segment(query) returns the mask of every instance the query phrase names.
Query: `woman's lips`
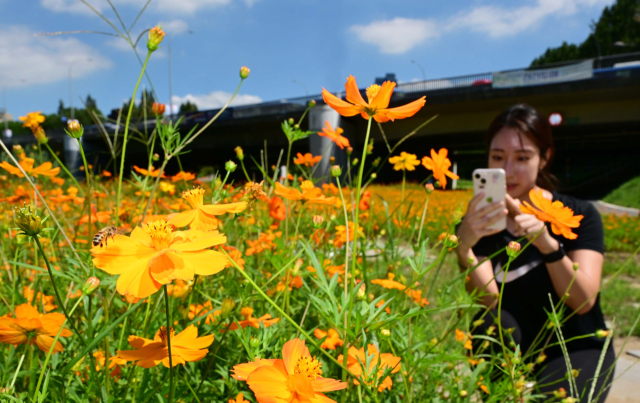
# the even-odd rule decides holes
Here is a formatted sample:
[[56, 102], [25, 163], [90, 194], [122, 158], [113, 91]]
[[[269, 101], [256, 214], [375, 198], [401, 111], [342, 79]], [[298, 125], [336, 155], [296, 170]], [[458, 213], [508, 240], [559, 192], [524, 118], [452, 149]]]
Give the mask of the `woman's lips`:
[[508, 191], [513, 190], [518, 186], [515, 184], [507, 184], [507, 189]]

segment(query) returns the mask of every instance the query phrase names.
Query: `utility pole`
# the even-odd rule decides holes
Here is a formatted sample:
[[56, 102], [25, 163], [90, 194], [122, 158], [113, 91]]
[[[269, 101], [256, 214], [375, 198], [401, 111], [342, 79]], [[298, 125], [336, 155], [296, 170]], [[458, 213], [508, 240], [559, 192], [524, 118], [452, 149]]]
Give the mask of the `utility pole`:
[[9, 131], [8, 130], [7, 108], [6, 95], [6, 88], [4, 85], [2, 90], [3, 94], [3, 117], [5, 132]]

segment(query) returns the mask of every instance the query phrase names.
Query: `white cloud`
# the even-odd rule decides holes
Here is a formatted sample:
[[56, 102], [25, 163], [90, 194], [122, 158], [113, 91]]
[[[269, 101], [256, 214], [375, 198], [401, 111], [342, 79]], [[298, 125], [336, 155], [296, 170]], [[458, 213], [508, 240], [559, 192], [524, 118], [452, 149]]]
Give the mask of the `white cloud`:
[[355, 25], [350, 28], [362, 42], [370, 44], [376, 45], [382, 53], [391, 54], [402, 54], [432, 38], [438, 37], [439, 33], [436, 21], [430, 20], [410, 19], [397, 17], [392, 20], [386, 21], [375, 21], [367, 25]]
[[8, 27], [0, 27], [0, 84], [9, 87], [15, 87], [55, 82], [68, 79], [69, 67], [73, 65], [73, 78], [80, 78], [88, 76], [96, 71], [111, 68], [113, 65], [111, 61], [87, 45], [75, 38], [68, 36], [61, 37], [37, 36], [26, 27], [18, 26], [10, 26]]
[[[184, 96], [177, 96], [175, 95], [172, 97], [174, 108], [179, 105], [188, 101], [197, 105], [199, 110], [215, 109], [220, 108], [226, 104], [231, 97], [232, 93], [221, 91], [213, 91], [207, 94], [197, 95], [188, 94]], [[235, 106], [261, 103], [262, 99], [258, 96], [245, 94], [238, 94], [230, 105]]]
[[477, 7], [467, 12], [463, 12], [452, 18], [446, 26], [446, 30], [455, 30], [465, 28], [485, 34], [492, 38], [506, 37], [515, 35], [539, 25], [545, 18], [557, 16], [568, 16], [576, 13], [582, 8], [609, 5], [613, 0], [538, 0], [532, 5], [527, 5], [509, 9], [495, 6], [485, 6]]
[[[192, 14], [204, 9], [211, 9], [229, 4], [233, 0], [155, 0], [146, 10], [151, 11], [167, 12], [181, 14]], [[79, 0], [41, 0], [41, 5], [50, 10], [57, 12], [66, 12], [80, 14], [91, 14], [95, 13]], [[140, 9], [146, 4], [147, 0], [111, 0], [116, 7], [121, 6], [127, 6]], [[110, 7], [105, 0], [87, 0], [88, 3], [98, 11], [103, 12]], [[245, 0], [249, 6], [257, 0]]]
[[183, 20], [170, 20], [172, 21], [158, 23], [157, 25], [161, 26], [164, 32], [168, 35], [178, 35], [187, 32], [189, 28], [188, 23]]
[[429, 40], [453, 31], [468, 30], [486, 35], [492, 38], [498, 38], [516, 35], [534, 28], [539, 25], [546, 19], [556, 17], [565, 17], [573, 15], [583, 9], [593, 7], [601, 7], [611, 4], [615, 0], [536, 0], [527, 5], [509, 8], [498, 6], [478, 6], [439, 21], [431, 19], [410, 19], [398, 17], [391, 20], [375, 21], [367, 25], [355, 25], [350, 28], [362, 42], [375, 45], [379, 48], [381, 53], [392, 54], [403, 54]]

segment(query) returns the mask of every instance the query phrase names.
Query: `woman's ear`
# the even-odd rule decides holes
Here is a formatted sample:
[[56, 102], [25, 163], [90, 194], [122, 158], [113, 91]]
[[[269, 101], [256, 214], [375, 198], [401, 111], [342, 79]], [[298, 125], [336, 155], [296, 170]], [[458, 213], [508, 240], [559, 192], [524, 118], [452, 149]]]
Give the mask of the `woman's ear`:
[[545, 153], [541, 157], [541, 159], [539, 169], [540, 171], [543, 170], [547, 163], [551, 157], [551, 150], [549, 149], [547, 149]]

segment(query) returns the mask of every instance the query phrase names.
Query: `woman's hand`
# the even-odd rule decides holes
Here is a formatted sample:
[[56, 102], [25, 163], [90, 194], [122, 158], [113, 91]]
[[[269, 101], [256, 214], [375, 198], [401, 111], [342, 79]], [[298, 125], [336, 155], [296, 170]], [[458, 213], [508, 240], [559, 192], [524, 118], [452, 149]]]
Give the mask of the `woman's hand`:
[[[559, 249], [559, 243], [549, 233], [547, 227], [544, 222], [537, 219], [534, 215], [522, 213], [519, 207], [520, 203], [519, 199], [514, 199], [507, 194], [506, 197], [507, 208], [509, 212], [509, 216], [513, 218], [514, 222], [514, 235], [519, 237], [526, 236], [528, 240], [532, 240], [532, 245], [536, 247], [542, 254], [549, 254]], [[535, 238], [536, 234], [540, 231], [542, 231], [539, 236]]]
[[484, 197], [484, 193], [478, 193], [470, 202], [465, 216], [457, 232], [460, 243], [457, 250], [465, 253], [473, 247], [483, 237], [503, 231], [499, 229], [487, 228], [507, 215], [508, 211], [505, 207], [504, 202], [498, 201], [491, 203], [480, 209], [476, 209], [478, 204]]

